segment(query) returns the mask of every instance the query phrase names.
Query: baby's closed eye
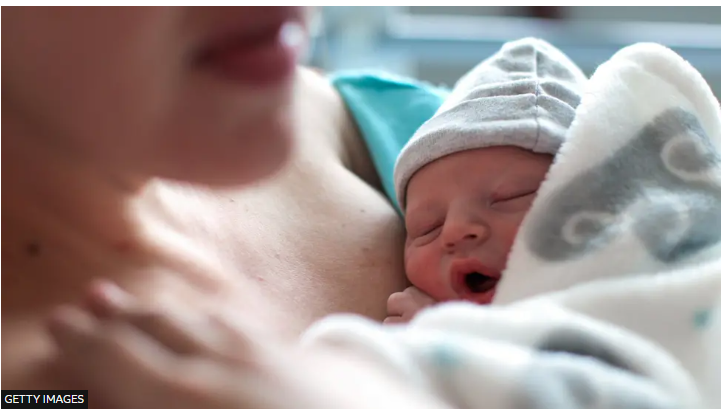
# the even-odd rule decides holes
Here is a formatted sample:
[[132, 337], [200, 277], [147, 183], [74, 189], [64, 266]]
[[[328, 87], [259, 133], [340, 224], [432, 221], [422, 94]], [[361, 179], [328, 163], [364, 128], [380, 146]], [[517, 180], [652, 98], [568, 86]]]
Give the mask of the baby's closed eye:
[[429, 235], [429, 234], [434, 232], [442, 226], [442, 222], [433, 222], [435, 223], [431, 223], [420, 229], [419, 230], [419, 234], [418, 232], [417, 236], [424, 236]]
[[516, 211], [525, 210], [529, 207], [537, 192], [537, 189], [527, 189], [499, 195], [495, 195], [490, 202], [490, 207], [495, 210], [502, 211]]
[[422, 217], [422, 219], [410, 221], [407, 225], [407, 232], [408, 236], [411, 240], [415, 240], [419, 244], [424, 244], [436, 238], [438, 232], [440, 231], [443, 224], [443, 220], [431, 218], [427, 219]]

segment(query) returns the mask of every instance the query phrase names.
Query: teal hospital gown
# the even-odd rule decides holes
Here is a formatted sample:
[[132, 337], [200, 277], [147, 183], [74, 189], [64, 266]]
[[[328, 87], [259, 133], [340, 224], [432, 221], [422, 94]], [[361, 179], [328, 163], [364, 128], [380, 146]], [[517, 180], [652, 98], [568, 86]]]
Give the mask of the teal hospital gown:
[[386, 195], [400, 213], [394, 190], [393, 175], [394, 167], [398, 155], [409, 139], [424, 122], [433, 116], [448, 94], [449, 90], [411, 79], [377, 71], [349, 71], [332, 74], [330, 78], [333, 85], [341, 95], [358, 126], [371, 155], [373, 163], [380, 178]]

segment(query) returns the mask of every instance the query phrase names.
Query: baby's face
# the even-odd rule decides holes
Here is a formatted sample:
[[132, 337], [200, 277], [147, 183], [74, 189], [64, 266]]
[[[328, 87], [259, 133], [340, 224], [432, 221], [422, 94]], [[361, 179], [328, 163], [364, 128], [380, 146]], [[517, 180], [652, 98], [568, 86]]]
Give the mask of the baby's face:
[[507, 258], [519, 227], [552, 163], [552, 156], [534, 153], [514, 147], [504, 146], [471, 150], [450, 155], [435, 161], [418, 171], [411, 180], [407, 189], [405, 264], [407, 275], [412, 284], [439, 301], [463, 299], [482, 304], [490, 303], [495, 293], [495, 286], [506, 266]]

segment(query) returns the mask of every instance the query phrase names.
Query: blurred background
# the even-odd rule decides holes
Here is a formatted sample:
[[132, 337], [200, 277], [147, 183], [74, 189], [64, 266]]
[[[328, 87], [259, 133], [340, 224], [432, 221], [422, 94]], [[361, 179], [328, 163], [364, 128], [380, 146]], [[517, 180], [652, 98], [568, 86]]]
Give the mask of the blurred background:
[[708, 81], [717, 97], [721, 99], [721, 7], [512, 7], [504, 6], [482, 7], [346, 7], [322, 7], [314, 31], [314, 41], [309, 57], [309, 64], [328, 71], [347, 69], [376, 68], [451, 87], [458, 78], [477, 63], [497, 51], [504, 42], [527, 36], [541, 37], [559, 47], [589, 75], [620, 48], [636, 42], [656, 42], [670, 47], [696, 67]]

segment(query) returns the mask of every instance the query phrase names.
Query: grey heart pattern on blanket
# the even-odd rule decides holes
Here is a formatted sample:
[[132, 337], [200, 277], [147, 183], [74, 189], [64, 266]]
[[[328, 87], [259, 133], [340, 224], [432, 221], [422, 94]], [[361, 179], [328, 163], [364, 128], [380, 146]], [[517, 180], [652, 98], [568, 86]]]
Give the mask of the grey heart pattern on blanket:
[[628, 359], [622, 357], [599, 338], [585, 331], [579, 329], [566, 327], [554, 329], [543, 339], [537, 347], [540, 350], [555, 353], [570, 354], [585, 357], [589, 357], [602, 362], [615, 368], [636, 373], [638, 372], [628, 364]]
[[[518, 409], [582, 409], [595, 408], [644, 409], [677, 409], [677, 403], [664, 395], [656, 384], [646, 379], [602, 365], [599, 361], [588, 362], [586, 358], [577, 360], [570, 357], [549, 354], [537, 360], [528, 371], [524, 383], [523, 392], [514, 396], [514, 407]], [[596, 383], [593, 379], [609, 379], [608, 383]], [[593, 373], [601, 373], [603, 377], [595, 377]]]
[[542, 258], [553, 261], [565, 260], [580, 257], [605, 246], [630, 228], [654, 257], [663, 262], [675, 262], [721, 240], [720, 222], [721, 218], [721, 184], [720, 180], [721, 158], [697, 118], [691, 113], [680, 108], [673, 108], [664, 112], [644, 127], [634, 139], [619, 149], [601, 165], [581, 175], [552, 195], [544, 204], [541, 215], [533, 225], [526, 239], [529, 247]]

